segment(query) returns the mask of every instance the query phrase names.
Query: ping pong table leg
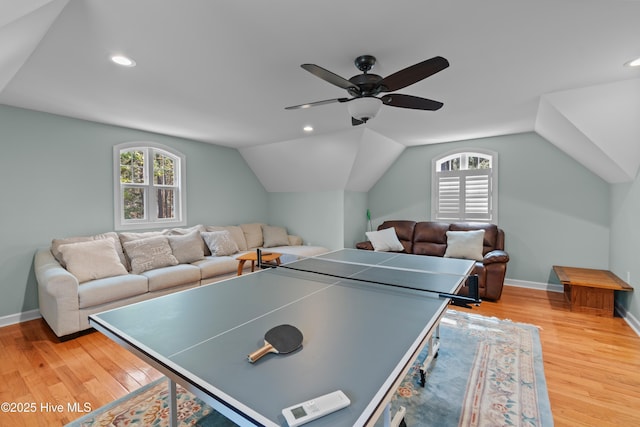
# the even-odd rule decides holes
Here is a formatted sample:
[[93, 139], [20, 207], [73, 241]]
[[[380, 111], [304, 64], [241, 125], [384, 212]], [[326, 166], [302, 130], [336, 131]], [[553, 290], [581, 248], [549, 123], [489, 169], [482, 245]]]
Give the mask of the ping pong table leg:
[[420, 368], [420, 383], [423, 388], [426, 383], [426, 372], [433, 361], [438, 355], [440, 344], [439, 324], [437, 324], [436, 329], [434, 335], [430, 337], [427, 343], [428, 348], [427, 355], [424, 360]]
[[176, 383], [172, 379], [168, 378], [169, 383], [168, 385], [169, 389], [169, 393], [170, 425], [172, 427], [178, 427], [177, 418], [178, 413], [177, 410], [177, 400]]

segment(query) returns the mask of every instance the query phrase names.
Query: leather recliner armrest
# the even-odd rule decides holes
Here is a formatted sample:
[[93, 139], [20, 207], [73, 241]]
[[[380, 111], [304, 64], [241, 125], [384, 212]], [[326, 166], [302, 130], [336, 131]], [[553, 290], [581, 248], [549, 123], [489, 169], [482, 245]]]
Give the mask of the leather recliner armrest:
[[357, 249], [368, 250], [374, 250], [373, 246], [370, 241], [364, 241], [366, 242], [362, 242], [356, 243], [356, 247]]
[[509, 255], [505, 251], [499, 250], [494, 250], [489, 252], [484, 256], [483, 260], [483, 264], [503, 263], [507, 263], [509, 260]]

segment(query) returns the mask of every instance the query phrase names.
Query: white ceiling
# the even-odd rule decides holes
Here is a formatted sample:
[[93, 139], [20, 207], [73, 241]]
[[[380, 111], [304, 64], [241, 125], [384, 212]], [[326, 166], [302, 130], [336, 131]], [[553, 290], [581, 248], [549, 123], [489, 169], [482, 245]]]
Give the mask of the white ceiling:
[[[0, 103], [94, 121], [151, 131], [237, 148], [268, 191], [368, 190], [407, 146], [444, 142], [521, 132], [536, 131], [610, 183], [635, 179], [640, 161], [640, 68], [622, 67], [625, 62], [640, 57], [640, 0], [352, 0], [348, 1], [270, 0], [221, 1], [197, 0], [1, 0], [0, 5]], [[314, 63], [346, 78], [359, 74], [352, 61], [361, 54], [373, 54], [379, 60], [372, 72], [384, 76], [439, 54], [450, 61], [450, 68], [397, 92], [443, 101], [445, 106], [436, 113], [383, 106], [379, 115], [363, 126], [352, 128], [345, 104], [331, 104], [303, 110], [284, 111], [285, 106], [345, 96], [346, 92], [300, 69], [301, 63]], [[138, 62], [135, 68], [120, 68], [108, 60], [115, 53], [127, 54]], [[315, 132], [306, 135], [302, 126], [313, 125]]]

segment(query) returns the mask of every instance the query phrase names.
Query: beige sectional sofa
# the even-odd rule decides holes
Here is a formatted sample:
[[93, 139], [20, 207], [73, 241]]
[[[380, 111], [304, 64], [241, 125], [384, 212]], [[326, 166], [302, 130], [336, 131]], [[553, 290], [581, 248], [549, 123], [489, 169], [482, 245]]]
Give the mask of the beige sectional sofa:
[[236, 275], [238, 267], [237, 256], [262, 248], [283, 254], [282, 262], [327, 252], [327, 248], [303, 245], [301, 237], [289, 235], [284, 227], [276, 227], [265, 224], [254, 223], [223, 227], [198, 225], [190, 228], [178, 228], [141, 233], [109, 232], [100, 235], [53, 239], [51, 247], [38, 250], [35, 255], [34, 266], [38, 287], [39, 309], [44, 319], [58, 337], [66, 337], [89, 328], [88, 315], [95, 313], [197, 286], [210, 284]]

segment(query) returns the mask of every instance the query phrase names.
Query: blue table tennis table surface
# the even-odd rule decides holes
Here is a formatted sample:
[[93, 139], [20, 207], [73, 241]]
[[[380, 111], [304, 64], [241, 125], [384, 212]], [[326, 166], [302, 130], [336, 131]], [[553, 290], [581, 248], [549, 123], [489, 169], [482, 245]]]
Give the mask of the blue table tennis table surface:
[[[450, 300], [438, 297], [438, 292], [455, 293], [473, 269], [474, 261], [402, 254], [344, 249], [287, 264], [298, 269], [322, 268], [329, 276], [282, 268], [270, 269], [160, 297], [90, 316], [90, 324], [149, 363], [240, 425], [286, 426], [281, 409], [339, 389], [351, 399], [349, 407], [307, 424], [311, 427], [373, 425], [444, 313]], [[291, 324], [300, 329], [305, 337], [299, 350], [286, 355], [269, 354], [253, 364], [247, 361], [247, 355], [263, 345], [265, 331], [280, 324]], [[372, 283], [389, 282], [430, 289], [436, 293], [404, 289]], [[338, 279], [337, 275], [366, 280]], [[384, 266], [383, 271], [366, 265]]]

